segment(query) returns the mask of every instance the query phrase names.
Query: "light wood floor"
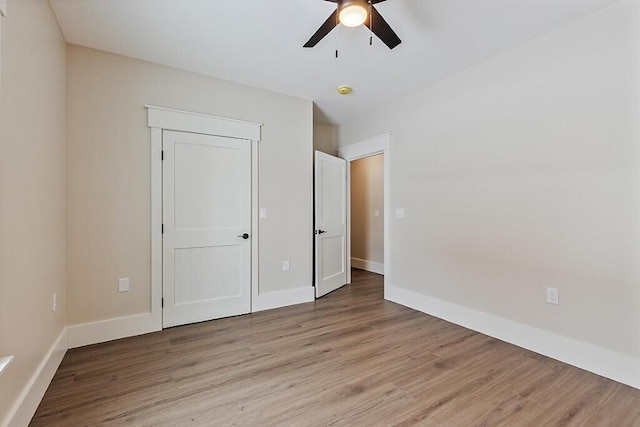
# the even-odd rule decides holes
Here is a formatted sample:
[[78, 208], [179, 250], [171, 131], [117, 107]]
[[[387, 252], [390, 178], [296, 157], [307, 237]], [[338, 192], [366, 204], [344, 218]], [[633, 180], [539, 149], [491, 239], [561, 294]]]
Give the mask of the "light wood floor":
[[32, 426], [83, 426], [104, 425], [161, 426], [376, 426], [409, 425], [450, 426], [535, 426], [558, 425], [597, 426], [640, 426], [640, 391], [384, 300], [381, 276], [355, 270], [353, 283], [313, 303], [164, 330], [156, 333], [68, 351], [34, 418]]

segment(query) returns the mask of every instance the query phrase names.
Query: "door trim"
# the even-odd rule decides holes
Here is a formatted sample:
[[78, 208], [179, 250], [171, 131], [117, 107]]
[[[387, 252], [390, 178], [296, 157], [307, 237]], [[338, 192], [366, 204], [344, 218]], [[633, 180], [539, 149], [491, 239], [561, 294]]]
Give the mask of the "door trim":
[[384, 254], [384, 288], [386, 294], [391, 283], [391, 265], [389, 253], [390, 246], [389, 229], [389, 212], [390, 178], [389, 180], [391, 133], [381, 135], [358, 142], [344, 146], [338, 149], [338, 157], [347, 160], [347, 272], [347, 283], [351, 283], [351, 223], [350, 225], [351, 211], [350, 172], [351, 162], [363, 158], [379, 154], [384, 154], [383, 169], [383, 199], [383, 209], [384, 215], [383, 226], [384, 230], [383, 234]]
[[175, 110], [156, 106], [146, 105], [148, 116], [148, 125], [151, 131], [151, 233], [151, 322], [158, 330], [162, 330], [162, 191], [162, 136], [163, 130], [169, 130], [204, 134], [250, 140], [251, 144], [252, 169], [251, 186], [251, 222], [252, 226], [251, 253], [251, 282], [252, 310], [254, 299], [258, 292], [258, 183], [258, 144], [261, 139], [261, 130], [262, 124], [185, 111]]

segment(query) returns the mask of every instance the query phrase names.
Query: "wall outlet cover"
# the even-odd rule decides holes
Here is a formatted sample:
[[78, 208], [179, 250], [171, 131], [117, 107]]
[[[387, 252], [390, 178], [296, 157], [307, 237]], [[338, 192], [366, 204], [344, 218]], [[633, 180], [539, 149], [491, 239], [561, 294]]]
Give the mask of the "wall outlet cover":
[[557, 305], [559, 304], [559, 290], [556, 288], [546, 288], [546, 299], [547, 303]]

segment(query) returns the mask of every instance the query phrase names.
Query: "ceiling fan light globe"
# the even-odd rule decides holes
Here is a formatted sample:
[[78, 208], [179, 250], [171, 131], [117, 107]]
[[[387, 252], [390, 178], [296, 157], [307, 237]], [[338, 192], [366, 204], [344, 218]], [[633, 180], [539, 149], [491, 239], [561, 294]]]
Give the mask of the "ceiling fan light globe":
[[363, 24], [366, 20], [367, 16], [367, 9], [362, 5], [358, 3], [347, 5], [340, 10], [339, 15], [339, 19], [342, 24], [348, 27], [356, 27]]

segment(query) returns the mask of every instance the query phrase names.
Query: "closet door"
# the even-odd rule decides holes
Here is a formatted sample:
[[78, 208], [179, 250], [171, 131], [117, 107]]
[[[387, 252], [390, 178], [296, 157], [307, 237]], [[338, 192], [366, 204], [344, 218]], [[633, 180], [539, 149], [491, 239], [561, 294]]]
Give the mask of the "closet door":
[[242, 314], [250, 313], [251, 295], [251, 142], [247, 140], [183, 132], [163, 131], [163, 326], [167, 327]]

